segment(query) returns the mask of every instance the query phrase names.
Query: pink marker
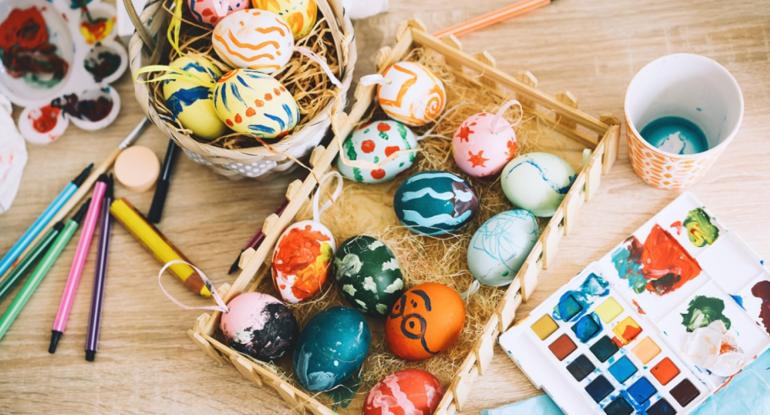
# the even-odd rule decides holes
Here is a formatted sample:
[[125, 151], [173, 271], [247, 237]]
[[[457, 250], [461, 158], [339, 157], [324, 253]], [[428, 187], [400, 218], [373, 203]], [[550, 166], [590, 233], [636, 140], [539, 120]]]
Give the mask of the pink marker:
[[65, 330], [74, 301], [77, 290], [81, 281], [84, 268], [90, 249], [102, 204], [107, 190], [108, 177], [103, 174], [98, 179], [94, 187], [91, 201], [89, 206], [66, 284], [60, 302], [56, 317], [53, 324], [51, 341], [49, 347], [49, 353], [55, 353], [58, 344]]

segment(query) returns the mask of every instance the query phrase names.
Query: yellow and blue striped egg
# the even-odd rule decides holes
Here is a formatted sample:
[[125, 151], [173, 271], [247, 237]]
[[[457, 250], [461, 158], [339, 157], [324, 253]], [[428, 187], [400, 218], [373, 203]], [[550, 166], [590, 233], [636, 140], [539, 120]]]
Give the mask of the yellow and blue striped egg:
[[201, 79], [200, 83], [185, 78], [165, 81], [162, 88], [167, 107], [183, 127], [191, 131], [195, 136], [205, 139], [214, 139], [219, 137], [227, 131], [225, 124], [219, 119], [215, 110], [210, 87], [203, 85], [216, 81], [221, 75], [220, 70], [208, 59], [202, 55], [190, 54], [175, 60], [169, 65], [173, 70], [183, 72], [197, 78]]
[[245, 134], [252, 134], [265, 139], [270, 139], [283, 137], [296, 126], [300, 119], [299, 108], [291, 93], [278, 81], [272, 77], [254, 70], [244, 69], [235, 69], [222, 76], [217, 83], [214, 92], [214, 107], [220, 119], [234, 131]]
[[259, 9], [266, 10], [277, 14], [283, 18], [291, 29], [296, 39], [300, 39], [310, 33], [317, 20], [318, 8], [315, 0], [252, 0], [253, 7]]
[[269, 74], [277, 72], [289, 62], [294, 52], [294, 37], [290, 29], [281, 17], [271, 12], [258, 9], [248, 9], [234, 12], [219, 21], [212, 33], [212, 44], [215, 51], [222, 60], [234, 68], [245, 68], [252, 69]]

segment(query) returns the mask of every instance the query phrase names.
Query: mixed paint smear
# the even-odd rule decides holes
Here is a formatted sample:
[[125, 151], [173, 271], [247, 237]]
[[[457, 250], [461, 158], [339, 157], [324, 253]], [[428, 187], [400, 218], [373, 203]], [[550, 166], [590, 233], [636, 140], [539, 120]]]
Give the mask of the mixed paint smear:
[[770, 333], [770, 281], [761, 281], [754, 285], [751, 290], [752, 295], [760, 299], [761, 301], [759, 317], [767, 333]]
[[733, 325], [732, 321], [724, 314], [725, 304], [722, 299], [703, 295], [694, 297], [689, 303], [686, 312], [681, 314], [683, 326], [687, 333], [683, 346], [684, 351], [695, 365], [705, 370], [712, 375], [727, 377], [734, 375], [745, 365], [749, 358], [741, 349], [735, 336], [730, 330]]
[[592, 272], [584, 281], [577, 290], [570, 290], [564, 293], [555, 307], [553, 311], [553, 316], [556, 320], [567, 321], [574, 321], [581, 317], [590, 307], [597, 298], [609, 295], [609, 283], [604, 278]]
[[711, 245], [716, 241], [719, 236], [719, 228], [712, 223], [712, 218], [701, 208], [697, 208], [688, 212], [687, 216], [683, 223], [684, 228], [686, 228], [688, 237], [691, 243], [697, 247], [703, 247], [707, 245]]
[[97, 46], [89, 53], [84, 62], [84, 67], [92, 76], [95, 82], [99, 83], [113, 74], [119, 69], [122, 60], [120, 56], [112, 51], [108, 48], [101, 46]]
[[725, 304], [723, 300], [718, 298], [700, 295], [693, 298], [690, 302], [686, 313], [681, 314], [682, 318], [682, 324], [688, 332], [692, 332], [700, 328], [705, 327], [718, 320], [722, 321], [728, 330], [731, 326], [731, 320], [724, 315]]
[[107, 118], [112, 111], [114, 103], [110, 97], [107, 88], [101, 90], [102, 93], [92, 99], [83, 99], [74, 94], [69, 94], [59, 98], [54, 99], [51, 103], [52, 107], [61, 109], [64, 113], [75, 118], [86, 120], [93, 122], [97, 122]]
[[630, 287], [635, 293], [650, 292], [661, 296], [675, 291], [691, 280], [697, 277], [701, 272], [701, 268], [697, 261], [680, 245], [672, 235], [656, 224], [652, 229], [643, 244], [634, 236], [629, 237], [624, 244], [612, 253], [612, 262], [621, 279], [626, 279]]

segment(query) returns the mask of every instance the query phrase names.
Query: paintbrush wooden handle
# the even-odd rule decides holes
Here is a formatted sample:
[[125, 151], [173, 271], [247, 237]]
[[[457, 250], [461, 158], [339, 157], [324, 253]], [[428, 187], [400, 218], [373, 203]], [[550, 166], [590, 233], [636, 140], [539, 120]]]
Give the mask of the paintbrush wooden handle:
[[445, 28], [434, 33], [435, 37], [440, 37], [448, 35], [462, 36], [510, 19], [530, 12], [550, 4], [552, 0], [522, 0], [510, 5], [481, 15], [449, 27]]

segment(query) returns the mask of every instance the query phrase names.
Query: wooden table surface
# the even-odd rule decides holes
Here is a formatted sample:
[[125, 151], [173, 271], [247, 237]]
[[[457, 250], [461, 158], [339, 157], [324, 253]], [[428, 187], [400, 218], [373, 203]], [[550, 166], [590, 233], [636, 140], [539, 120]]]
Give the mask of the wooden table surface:
[[[691, 190], [763, 256], [770, 254], [770, 163], [770, 2], [745, 0], [558, 0], [551, 7], [463, 38], [466, 51], [489, 50], [497, 59], [499, 68], [511, 72], [529, 68], [540, 80], [540, 87], [551, 93], [567, 89], [578, 97], [582, 109], [594, 114], [609, 112], [621, 117], [625, 87], [636, 71], [655, 57], [674, 52], [700, 53], [718, 60], [735, 75], [745, 94], [746, 114], [740, 134], [707, 177]], [[156, 282], [159, 265], [119, 226], [114, 227], [100, 347], [96, 363], [85, 362], [83, 353], [93, 274], [93, 259], [88, 264], [68, 328], [56, 355], [47, 354], [50, 329], [76, 243], [71, 244], [0, 345], [0, 413], [250, 413], [285, 413], [288, 409], [274, 393], [256, 387], [241, 378], [231, 366], [216, 366], [185, 335], [199, 312], [179, 310], [161, 294]], [[233, 281], [225, 272], [241, 246], [281, 200], [288, 178], [262, 183], [227, 180], [185, 159], [179, 161], [161, 229], [219, 284]], [[587, 264], [602, 255], [677, 195], [646, 187], [631, 171], [623, 144], [620, 159], [595, 199], [584, 208], [577, 231], [563, 242], [555, 266], [544, 274], [534, 299], [523, 307], [520, 317]], [[124, 103], [120, 117], [112, 126], [99, 133], [88, 133], [71, 126], [65, 137], [48, 147], [29, 146], [30, 156], [19, 195], [11, 210], [0, 217], [0, 252], [4, 252], [45, 207], [64, 184], [89, 161], [100, 162], [143, 116], [134, 101], [131, 81], [127, 75], [117, 84]], [[391, 43], [399, 23], [414, 16], [436, 29], [508, 3], [504, 0], [391, 0], [391, 12], [356, 24], [361, 74], [373, 69], [373, 54], [380, 46]], [[466, 411], [470, 413], [533, 395], [535, 391], [499, 349], [490, 371], [477, 382]], [[162, 157], [167, 140], [153, 127], [139, 141]], [[134, 194], [119, 186], [118, 195], [127, 197], [145, 212], [152, 193]], [[173, 292], [185, 296], [174, 282], [169, 282]]]

